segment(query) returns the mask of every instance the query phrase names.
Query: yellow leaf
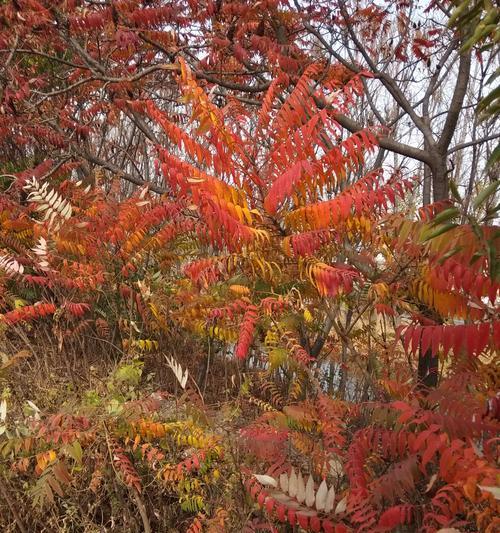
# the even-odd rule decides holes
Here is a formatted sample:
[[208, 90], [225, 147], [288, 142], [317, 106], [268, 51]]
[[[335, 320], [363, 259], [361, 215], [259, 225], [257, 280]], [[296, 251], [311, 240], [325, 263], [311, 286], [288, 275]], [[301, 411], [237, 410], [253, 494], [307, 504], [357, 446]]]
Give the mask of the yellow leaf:
[[250, 290], [248, 287], [241, 285], [235, 285], [237, 284], [229, 286], [231, 287], [228, 288], [234, 293], [241, 296], [247, 296], [250, 294]]
[[288, 353], [285, 348], [273, 348], [269, 353], [269, 361], [271, 370], [275, 369], [282, 365], [287, 359]]
[[22, 307], [26, 305], [27, 303], [27, 302], [21, 299], [17, 298], [14, 301], [14, 309], [17, 309]]

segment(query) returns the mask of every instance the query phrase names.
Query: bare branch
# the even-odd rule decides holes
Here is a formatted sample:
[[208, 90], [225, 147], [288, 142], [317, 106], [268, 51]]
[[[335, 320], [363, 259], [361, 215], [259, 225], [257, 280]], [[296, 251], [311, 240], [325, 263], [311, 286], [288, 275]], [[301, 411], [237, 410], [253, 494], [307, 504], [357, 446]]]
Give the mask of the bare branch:
[[459, 69], [453, 96], [438, 145], [438, 150], [442, 153], [446, 152], [452, 140], [462, 107], [468, 84], [470, 75], [471, 61], [471, 52], [460, 55]]
[[18, 49], [0, 49], [0, 53], [7, 53], [18, 54], [33, 55], [45, 58], [49, 60], [69, 66], [75, 68], [85, 70], [90, 70], [88, 66], [71, 62], [46, 53], [35, 50], [23, 48]]
[[146, 181], [140, 177], [127, 173], [120, 167], [110, 162], [100, 158], [93, 154], [85, 150], [75, 149], [76, 153], [81, 157], [92, 163], [108, 170], [129, 182], [139, 186], [148, 186], [148, 189], [159, 194], [164, 194], [168, 191], [160, 186]]
[[480, 144], [490, 141], [495, 140], [500, 138], [500, 133], [496, 134], [493, 134], [489, 136], [474, 140], [457, 144], [448, 150], [447, 153], [448, 155], [463, 149]]
[[[415, 147], [401, 143], [387, 136], [379, 136], [379, 146], [384, 149], [394, 152], [407, 157], [413, 158], [424, 163], [429, 164], [431, 163], [431, 159], [430, 154], [425, 151]], [[346, 116], [341, 114], [335, 114], [334, 117], [337, 122], [352, 133], [360, 131], [364, 129], [363, 126]]]

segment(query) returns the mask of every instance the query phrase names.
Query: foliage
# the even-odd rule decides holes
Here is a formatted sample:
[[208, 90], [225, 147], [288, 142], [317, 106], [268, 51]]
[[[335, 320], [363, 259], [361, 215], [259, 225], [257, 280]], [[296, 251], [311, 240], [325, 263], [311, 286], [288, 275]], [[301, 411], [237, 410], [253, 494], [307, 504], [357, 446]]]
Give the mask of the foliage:
[[[451, 197], [416, 210], [419, 177], [374, 159], [386, 134], [376, 126], [345, 131], [342, 120], [364, 95], [374, 72], [333, 64], [306, 50], [299, 37], [292, 45], [281, 42], [299, 23], [279, 2], [149, 2], [90, 3], [41, 3], [29, 0], [0, 5], [2, 17], [33, 47], [53, 37], [50, 52], [61, 60], [55, 73], [43, 62], [45, 51], [15, 62], [11, 75], [15, 83], [2, 86], [2, 130], [6, 145], [26, 146], [14, 172], [1, 160], [7, 180], [0, 196], [0, 332], [5, 351], [0, 368], [0, 490], [6, 502], [1, 516], [25, 529], [18, 507], [31, 515], [34, 531], [63, 526], [67, 530], [186, 531], [436, 531], [464, 530], [494, 532], [499, 525], [498, 483], [500, 276], [497, 181], [466, 199], [450, 181]], [[186, 27], [189, 13], [195, 13], [203, 47], [206, 27], [219, 17], [205, 66], [223, 67], [226, 74], [258, 53], [273, 68], [258, 100], [248, 102], [238, 94], [239, 80], [216, 100], [208, 75], [179, 53], [183, 41], [166, 27]], [[110, 128], [100, 147], [105, 154], [119, 134], [119, 117], [130, 117], [144, 135], [145, 168], [150, 184], [132, 174], [124, 153], [122, 168], [92, 154], [101, 128]], [[409, 48], [422, 61], [431, 43], [406, 33], [394, 59], [402, 63]], [[68, 377], [49, 394], [43, 383], [23, 383], [31, 364], [50, 383], [60, 371]], [[35, 120], [30, 98], [49, 85], [51, 94], [41, 120]], [[158, 47], [173, 51], [170, 63], [156, 63]], [[71, 88], [57, 86], [62, 73], [69, 73]], [[231, 18], [241, 19], [229, 35], [222, 33]], [[371, 16], [378, 12], [368, 9], [353, 26]], [[176, 103], [175, 113], [163, 104], [171, 97]], [[82, 49], [85, 34], [97, 38]], [[124, 189], [121, 177], [139, 187]], [[5, 47], [13, 38], [1, 32]]]
[[[458, 28], [468, 36], [462, 46], [463, 51], [470, 50], [473, 46], [485, 50], [495, 47], [499, 40], [500, 8], [489, 1], [481, 1], [477, 2], [468, 0], [454, 2], [455, 6], [449, 20], [449, 25]], [[486, 95], [479, 103], [477, 109], [478, 113], [485, 119], [497, 116], [500, 102], [500, 90], [497, 86]], [[500, 160], [500, 146], [498, 143], [487, 164], [493, 165]], [[500, 73], [498, 67], [486, 83], [490, 84], [496, 81]]]
[[[56, 498], [75, 498], [80, 491], [91, 491], [98, 501], [104, 502], [115, 494], [128, 495], [136, 501], [139, 512], [144, 505], [141, 494], [150, 487], [177, 504], [179, 513], [189, 516], [203, 511], [208, 519], [209, 513], [217, 511], [217, 500], [223, 501], [224, 488], [219, 481], [226, 467], [219, 438], [208, 426], [202, 425], [179, 404], [174, 410], [165, 408], [173, 404], [171, 394], [156, 391], [145, 397], [132, 400], [137, 383], [136, 374], [137, 365], [130, 364], [119, 367], [105, 389], [93, 399], [92, 404], [73, 405], [71, 410], [52, 415], [42, 416], [8, 427], [0, 447], [0, 453], [4, 463], [9, 463], [11, 473], [30, 484], [29, 490], [34, 506], [56, 505]], [[117, 394], [126, 381], [130, 386], [125, 395]], [[147, 517], [142, 519], [144, 529], [150, 527]]]

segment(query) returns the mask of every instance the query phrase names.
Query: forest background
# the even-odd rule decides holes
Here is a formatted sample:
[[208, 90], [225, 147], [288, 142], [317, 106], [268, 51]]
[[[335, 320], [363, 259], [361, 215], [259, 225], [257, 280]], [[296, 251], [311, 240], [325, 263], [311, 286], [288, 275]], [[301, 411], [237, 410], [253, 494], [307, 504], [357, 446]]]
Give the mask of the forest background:
[[499, 454], [500, 404], [499, 235], [498, 52], [500, 11], [490, 0], [440, 1], [174, 0], [0, 0], [0, 526], [4, 532], [250, 532], [497, 531], [500, 526]]

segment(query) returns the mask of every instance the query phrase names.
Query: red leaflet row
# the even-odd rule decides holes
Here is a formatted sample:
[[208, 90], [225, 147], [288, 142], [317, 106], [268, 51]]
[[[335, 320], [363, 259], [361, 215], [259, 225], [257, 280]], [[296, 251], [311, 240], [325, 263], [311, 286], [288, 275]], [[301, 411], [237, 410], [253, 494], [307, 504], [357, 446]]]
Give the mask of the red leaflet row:
[[445, 357], [452, 349], [455, 356], [464, 353], [470, 357], [479, 356], [488, 346], [493, 350], [500, 350], [500, 321], [487, 322], [470, 324], [425, 326], [417, 325], [411, 325], [407, 327], [402, 336], [404, 347], [407, 352], [416, 353], [420, 352], [425, 353], [429, 350], [435, 355], [440, 349]]

